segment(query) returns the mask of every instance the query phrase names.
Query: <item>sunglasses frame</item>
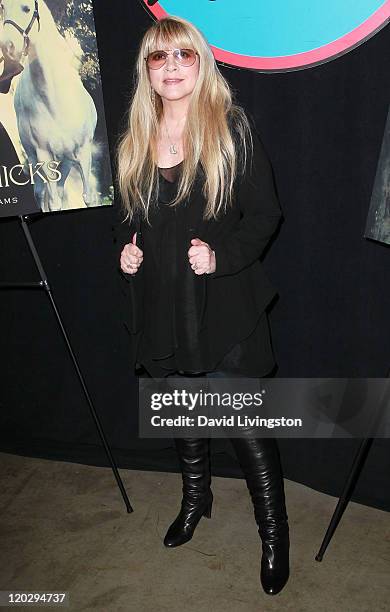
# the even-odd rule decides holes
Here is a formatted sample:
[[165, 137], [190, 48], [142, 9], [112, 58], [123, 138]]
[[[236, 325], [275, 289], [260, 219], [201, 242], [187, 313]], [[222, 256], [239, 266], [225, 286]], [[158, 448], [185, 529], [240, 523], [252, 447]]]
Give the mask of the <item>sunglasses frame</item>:
[[[169, 52], [161, 50], [152, 51], [148, 56], [143, 59], [147, 62], [148, 69], [149, 68], [152, 70], [157, 70], [163, 67], [166, 63], [168, 55], [173, 55], [176, 64], [177, 64], [184, 67], [190, 67], [195, 64], [197, 54], [199, 56], [198, 52], [197, 52], [192, 49], [188, 49], [184, 48], [182, 49], [173, 49]], [[195, 55], [195, 59], [193, 63], [186, 66], [180, 63], [175, 55], [175, 52], [179, 52], [181, 51], [193, 51]], [[154, 53], [164, 53], [166, 56], [164, 62], [157, 68], [152, 68], [148, 63], [149, 57]]]

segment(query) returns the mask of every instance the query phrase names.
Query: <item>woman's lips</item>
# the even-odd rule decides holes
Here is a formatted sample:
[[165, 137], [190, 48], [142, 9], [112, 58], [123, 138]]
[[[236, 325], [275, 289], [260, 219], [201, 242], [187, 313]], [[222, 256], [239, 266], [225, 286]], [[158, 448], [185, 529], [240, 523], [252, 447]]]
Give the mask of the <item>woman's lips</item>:
[[183, 79], [166, 79], [165, 78], [164, 83], [169, 85], [172, 84], [176, 84], [180, 83]]

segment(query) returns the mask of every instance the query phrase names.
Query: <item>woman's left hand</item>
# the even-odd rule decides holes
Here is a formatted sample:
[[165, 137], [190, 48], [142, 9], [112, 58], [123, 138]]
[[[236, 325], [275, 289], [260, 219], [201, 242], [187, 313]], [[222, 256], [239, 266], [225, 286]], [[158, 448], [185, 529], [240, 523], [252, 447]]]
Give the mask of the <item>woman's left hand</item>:
[[196, 275], [209, 274], [215, 272], [216, 268], [216, 260], [215, 253], [207, 243], [198, 238], [194, 238], [190, 241], [192, 245], [188, 251], [189, 262]]

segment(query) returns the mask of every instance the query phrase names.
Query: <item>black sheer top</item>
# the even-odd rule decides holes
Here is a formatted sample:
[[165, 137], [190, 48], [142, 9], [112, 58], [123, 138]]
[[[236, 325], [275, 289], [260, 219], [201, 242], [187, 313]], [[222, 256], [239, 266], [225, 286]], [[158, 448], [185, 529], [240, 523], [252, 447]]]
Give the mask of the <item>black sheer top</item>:
[[[145, 368], [150, 375], [157, 378], [178, 372], [191, 374], [200, 373], [199, 365], [202, 361], [197, 341], [199, 331], [198, 326], [200, 318], [198, 314], [203, 305], [197, 302], [196, 283], [204, 283], [202, 275], [195, 275], [188, 260], [188, 250], [195, 235], [194, 228], [202, 212], [194, 210], [195, 202], [190, 199], [174, 207], [169, 205], [175, 197], [182, 165], [181, 163], [169, 168], [159, 168], [159, 198], [150, 213], [151, 226], [144, 224], [142, 235], [143, 240], [145, 289], [144, 312], [145, 318], [136, 361]], [[264, 312], [259, 319], [256, 329], [252, 333], [229, 350], [216, 368], [233, 374], [238, 373], [250, 376], [251, 366], [249, 355], [257, 354], [272, 368], [274, 362], [270, 341], [267, 317]], [[188, 360], [188, 354], [199, 367], [194, 369]]]

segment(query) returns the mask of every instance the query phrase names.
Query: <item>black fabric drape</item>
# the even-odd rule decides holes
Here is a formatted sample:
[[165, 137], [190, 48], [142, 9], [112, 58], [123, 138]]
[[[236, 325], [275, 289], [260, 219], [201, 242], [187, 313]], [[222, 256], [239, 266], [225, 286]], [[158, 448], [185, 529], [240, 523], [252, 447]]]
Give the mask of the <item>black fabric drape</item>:
[[[362, 238], [390, 100], [389, 25], [352, 51], [324, 65], [287, 74], [265, 74], [219, 66], [243, 106], [253, 114], [273, 167], [284, 219], [280, 233], [263, 263], [280, 294], [269, 315], [279, 376], [368, 377], [385, 376], [389, 366], [389, 247]], [[137, 380], [130, 374], [126, 333], [119, 321], [115, 271], [117, 263], [112, 242], [113, 210], [93, 209], [48, 215], [31, 226], [33, 235], [98, 410], [119, 464], [130, 469], [178, 470], [173, 441], [138, 439]], [[35, 292], [1, 292], [0, 323], [2, 351], [0, 377], [0, 449], [27, 455], [106, 465], [105, 457], [45, 295]], [[132, 69], [139, 40], [151, 21], [139, 3], [113, 0], [94, 4], [106, 112], [112, 155], [128, 101]], [[285, 477], [333, 495], [339, 495], [359, 440], [279, 440]], [[381, 508], [390, 509], [390, 493], [386, 477], [390, 470], [389, 440], [376, 439], [352, 499]], [[36, 279], [36, 271], [16, 220], [0, 221], [0, 278], [5, 280]], [[223, 441], [213, 440], [213, 473], [241, 476], [230, 449]]]

